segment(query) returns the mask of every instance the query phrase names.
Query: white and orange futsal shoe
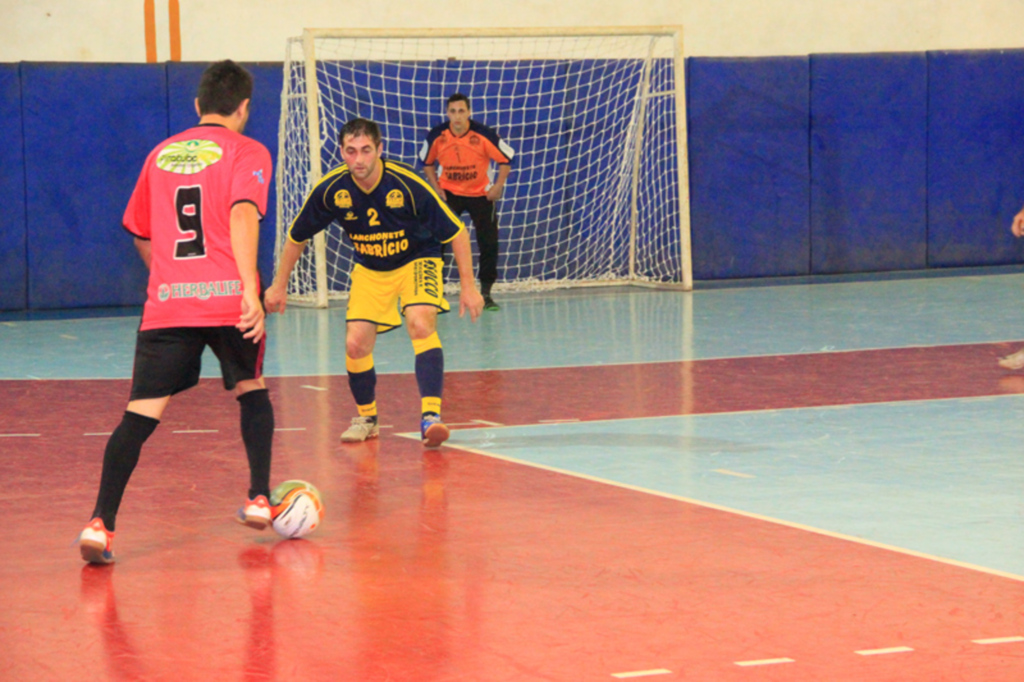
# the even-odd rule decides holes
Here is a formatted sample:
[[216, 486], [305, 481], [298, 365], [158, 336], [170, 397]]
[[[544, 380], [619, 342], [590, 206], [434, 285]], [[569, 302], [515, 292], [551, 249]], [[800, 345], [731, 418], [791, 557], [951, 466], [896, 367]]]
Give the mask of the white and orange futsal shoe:
[[112, 550], [112, 541], [115, 533], [107, 530], [102, 519], [97, 517], [92, 519], [79, 536], [78, 542], [83, 560], [95, 564], [109, 564], [114, 562], [114, 556]]
[[271, 508], [267, 497], [263, 495], [258, 495], [254, 498], [249, 500], [237, 511], [236, 520], [240, 523], [256, 530], [264, 530], [272, 521]]

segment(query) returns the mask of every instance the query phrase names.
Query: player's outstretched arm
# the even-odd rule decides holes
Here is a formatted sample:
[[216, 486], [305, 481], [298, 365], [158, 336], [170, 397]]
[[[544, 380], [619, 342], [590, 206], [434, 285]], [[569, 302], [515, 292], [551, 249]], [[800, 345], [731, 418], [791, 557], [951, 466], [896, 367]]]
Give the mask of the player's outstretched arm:
[[306, 242], [298, 243], [286, 240], [280, 259], [274, 281], [265, 293], [264, 302], [267, 311], [283, 313], [286, 307], [287, 297], [287, 284], [295, 265], [304, 250]]
[[242, 285], [242, 295], [241, 312], [237, 328], [245, 332], [244, 337], [258, 343], [264, 334], [264, 311], [259, 299], [259, 282], [257, 270], [257, 260], [259, 233], [259, 214], [255, 205], [248, 202], [241, 202], [232, 207], [230, 217], [230, 231], [232, 250]]
[[467, 310], [470, 314], [471, 320], [475, 322], [483, 310], [483, 298], [477, 289], [473, 269], [471, 248], [467, 231], [463, 229], [451, 242], [453, 255], [455, 259], [460, 279], [460, 304], [459, 313], [462, 318]]
[[1024, 208], [1014, 217], [1011, 230], [1015, 237], [1020, 237], [1024, 236]]

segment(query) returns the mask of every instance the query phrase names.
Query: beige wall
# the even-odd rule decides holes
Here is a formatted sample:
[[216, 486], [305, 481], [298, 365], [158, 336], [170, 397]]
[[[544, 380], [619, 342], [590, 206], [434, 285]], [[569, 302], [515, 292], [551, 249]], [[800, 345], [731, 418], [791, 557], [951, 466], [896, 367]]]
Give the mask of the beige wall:
[[[226, 57], [247, 61], [283, 60], [284, 39], [307, 27], [404, 28], [424, 27], [611, 26], [682, 24], [686, 27], [685, 53], [689, 56], [741, 56], [796, 55], [826, 52], [916, 51], [939, 49], [1024, 48], [1024, 0], [557, 0], [493, 0], [483, 3], [447, 0], [180, 0], [183, 61], [209, 61]], [[0, 0], [0, 61], [145, 61], [144, 0]], [[167, 0], [155, 0], [158, 61], [169, 59]], [[486, 12], [472, 9], [480, 5], [490, 6]]]

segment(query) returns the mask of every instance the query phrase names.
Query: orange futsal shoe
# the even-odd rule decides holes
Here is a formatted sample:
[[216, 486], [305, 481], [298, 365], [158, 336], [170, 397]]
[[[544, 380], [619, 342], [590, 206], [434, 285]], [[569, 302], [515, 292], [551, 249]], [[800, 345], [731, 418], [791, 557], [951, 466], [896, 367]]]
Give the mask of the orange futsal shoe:
[[271, 522], [271, 508], [268, 499], [263, 495], [257, 495], [254, 499], [248, 500], [237, 512], [236, 519], [239, 523], [258, 530], [264, 530]]
[[102, 519], [97, 517], [92, 519], [79, 536], [78, 543], [83, 560], [95, 564], [109, 564], [114, 562], [114, 556], [112, 550], [112, 541], [114, 533], [107, 530]]

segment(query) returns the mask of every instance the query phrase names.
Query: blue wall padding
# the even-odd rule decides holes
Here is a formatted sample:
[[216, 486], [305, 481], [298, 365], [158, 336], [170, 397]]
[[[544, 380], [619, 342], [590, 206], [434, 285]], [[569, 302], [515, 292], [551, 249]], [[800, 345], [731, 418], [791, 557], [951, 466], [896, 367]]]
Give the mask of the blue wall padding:
[[928, 259], [931, 267], [997, 264], [1024, 262], [1024, 240], [1015, 240], [1009, 230], [1012, 219], [1024, 203], [1024, 50], [937, 52], [928, 53], [930, 87], [929, 118], [928, 194], [929, 198]]
[[809, 60], [804, 57], [773, 58], [691, 58], [688, 63], [687, 89], [693, 266], [695, 279], [705, 279], [807, 274], [810, 269], [808, 111]]
[[926, 268], [927, 211], [926, 198], [927, 145], [927, 62], [924, 53], [811, 56], [811, 197], [812, 271], [817, 274]]
[[22, 64], [28, 235], [29, 306], [36, 309], [140, 304], [144, 301], [147, 272], [135, 249], [132, 238], [122, 228], [123, 212], [146, 156], [154, 144], [168, 134], [165, 65], [26, 63]]
[[3, 198], [3, 208], [0, 212], [0, 310], [19, 310], [27, 307], [27, 280], [24, 151], [22, 132], [21, 97], [21, 82], [18, 64], [0, 64], [0, 139], [5, 140], [0, 148], [0, 194]]
[[[688, 134], [694, 276], [699, 280], [1024, 262], [1024, 242], [1009, 234], [1010, 222], [1024, 200], [1024, 50], [752, 58], [692, 58], [687, 62]], [[9, 143], [0, 147], [0, 187], [6, 203], [0, 215], [0, 309], [135, 305], [143, 301], [147, 274], [120, 220], [146, 154], [163, 138], [196, 123], [192, 102], [204, 64], [23, 63], [0, 66], [0, 132]], [[579, 79], [567, 65], [537, 62], [533, 78], [501, 91], [484, 84], [501, 63], [444, 61], [400, 65], [353, 65], [343, 90], [353, 111], [379, 119], [385, 112], [368, 104], [365, 90], [372, 79], [402, 77], [423, 97], [413, 108], [401, 101], [402, 119], [385, 130], [388, 154], [413, 162], [425, 130], [444, 119], [444, 98], [454, 90], [466, 90], [484, 121], [496, 127], [517, 149], [514, 180], [502, 203], [502, 238], [508, 238], [513, 211], [528, 218], [516, 236], [548, 252], [562, 248], [551, 243], [594, 188], [570, 186], [559, 159], [594, 120], [559, 92]], [[266, 144], [276, 162], [282, 74], [280, 63], [249, 63], [257, 85], [247, 134]], [[272, 274], [276, 218], [276, 178], [261, 233], [260, 267], [266, 277]], [[652, 173], [670, 172], [674, 139], [655, 140], [644, 167]], [[534, 206], [517, 189], [517, 182], [563, 190], [558, 201]], [[547, 98], [555, 111], [543, 121], [508, 104], [524, 97]], [[511, 278], [539, 273], [532, 258], [514, 262], [503, 254], [500, 266]], [[555, 150], [530, 144], [539, 134], [558, 139]], [[579, 63], [576, 68], [611, 68], [616, 59]], [[603, 164], [618, 150], [591, 149]], [[585, 231], [571, 234], [577, 244], [586, 238]], [[567, 265], [556, 276], [574, 277]]]
[[[270, 151], [273, 163], [274, 180], [270, 183], [267, 212], [261, 224], [258, 266], [264, 281], [264, 286], [269, 286], [274, 274], [274, 251], [277, 222], [276, 180], [278, 145], [278, 131], [281, 109], [281, 95], [283, 76], [283, 63], [241, 63], [253, 76], [254, 88], [249, 119], [244, 134], [264, 144]], [[197, 124], [198, 120], [194, 104], [200, 79], [208, 63], [172, 63], [167, 63], [167, 79], [170, 134], [175, 134]], [[153, 140], [154, 147], [161, 140]]]

